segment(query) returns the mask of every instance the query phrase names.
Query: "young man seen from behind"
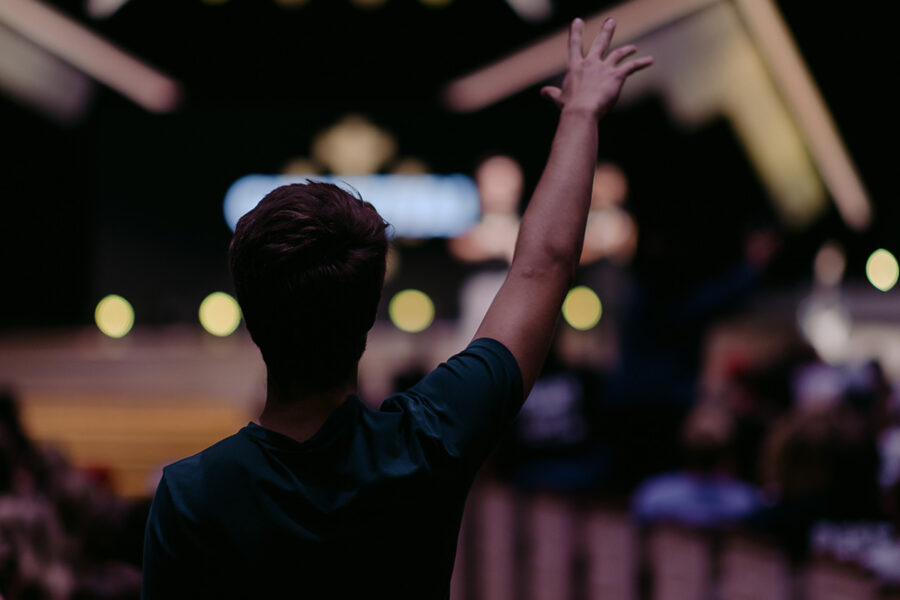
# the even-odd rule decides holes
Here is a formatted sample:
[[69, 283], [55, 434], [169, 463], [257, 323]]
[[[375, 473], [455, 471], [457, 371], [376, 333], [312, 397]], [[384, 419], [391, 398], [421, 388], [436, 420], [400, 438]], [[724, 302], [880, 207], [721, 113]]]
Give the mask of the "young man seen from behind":
[[157, 490], [146, 531], [143, 598], [324, 598], [381, 597], [422, 599], [447, 597], [463, 505], [475, 473], [528, 394], [546, 356], [562, 302], [572, 280], [580, 256], [598, 147], [598, 120], [613, 106], [628, 75], [652, 63], [650, 58], [626, 60], [637, 48], [630, 45], [607, 53], [615, 26], [610, 19], [585, 55], [582, 43], [583, 21], [575, 19], [570, 30], [568, 71], [561, 88], [547, 87], [541, 91], [562, 110], [547, 165], [525, 213], [509, 274], [470, 345], [410, 389], [386, 399], [377, 411], [364, 406], [355, 395], [357, 365], [373, 322], [383, 280], [387, 245], [384, 222], [368, 204], [329, 184], [289, 185], [274, 190], [238, 223], [229, 253], [232, 272], [248, 329], [266, 361], [268, 377], [266, 406], [258, 421], [202, 452], [167, 467]]

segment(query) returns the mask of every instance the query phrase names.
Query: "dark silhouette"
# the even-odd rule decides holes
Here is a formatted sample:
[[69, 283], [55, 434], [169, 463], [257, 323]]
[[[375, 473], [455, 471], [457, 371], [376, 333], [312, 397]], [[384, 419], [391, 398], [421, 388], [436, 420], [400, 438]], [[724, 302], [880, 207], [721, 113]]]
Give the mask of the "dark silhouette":
[[630, 45], [607, 53], [615, 25], [610, 18], [586, 54], [581, 40], [583, 22], [576, 18], [571, 28], [568, 71], [561, 88], [546, 87], [541, 92], [562, 110], [548, 163], [524, 215], [510, 272], [469, 346], [408, 390], [387, 398], [378, 410], [369, 409], [356, 398], [356, 366], [375, 315], [385, 269], [385, 225], [372, 207], [335, 186], [315, 183], [277, 188], [239, 221], [230, 251], [232, 273], [249, 330], [269, 369], [266, 405], [259, 420], [197, 455], [167, 466], [156, 493], [145, 533], [144, 598], [330, 597], [446, 598], [448, 592], [463, 505], [473, 477], [537, 378], [551, 341], [560, 307], [574, 276], [582, 248], [598, 145], [598, 121], [613, 106], [628, 75], [652, 63], [652, 58], [625, 60], [637, 49]]

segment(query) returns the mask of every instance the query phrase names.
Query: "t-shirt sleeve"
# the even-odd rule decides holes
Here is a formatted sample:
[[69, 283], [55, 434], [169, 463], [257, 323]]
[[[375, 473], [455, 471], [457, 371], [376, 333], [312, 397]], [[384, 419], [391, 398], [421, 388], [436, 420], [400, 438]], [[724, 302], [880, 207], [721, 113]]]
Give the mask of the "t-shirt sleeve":
[[477, 469], [487, 456], [508, 424], [513, 420], [522, 403], [523, 389], [522, 376], [515, 357], [503, 344], [491, 338], [481, 338], [474, 341], [464, 350], [440, 365], [409, 390], [390, 397], [382, 404], [381, 411], [401, 411], [406, 413], [417, 434], [426, 444], [446, 457]]
[[190, 571], [189, 562], [184, 554], [192, 542], [179, 515], [168, 484], [164, 474], [159, 484], [152, 503], [145, 532], [143, 555], [142, 600], [197, 597], [199, 590], [193, 589], [197, 574]]

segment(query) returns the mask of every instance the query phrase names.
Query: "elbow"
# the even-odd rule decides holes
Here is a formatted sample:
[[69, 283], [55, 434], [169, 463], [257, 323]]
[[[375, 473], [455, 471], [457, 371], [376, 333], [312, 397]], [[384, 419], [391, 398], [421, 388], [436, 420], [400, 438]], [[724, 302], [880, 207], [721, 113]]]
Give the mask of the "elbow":
[[515, 257], [510, 272], [515, 272], [525, 279], [547, 282], [558, 282], [567, 286], [571, 285], [575, 278], [578, 262], [578, 256], [564, 253], [545, 252], [542, 256], [534, 257]]

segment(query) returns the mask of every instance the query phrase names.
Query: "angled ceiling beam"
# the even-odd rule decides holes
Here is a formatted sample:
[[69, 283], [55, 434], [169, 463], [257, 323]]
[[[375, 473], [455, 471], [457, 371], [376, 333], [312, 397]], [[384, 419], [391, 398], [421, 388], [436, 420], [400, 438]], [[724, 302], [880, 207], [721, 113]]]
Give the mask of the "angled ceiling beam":
[[23, 36], [81, 70], [98, 81], [114, 89], [149, 111], [157, 113], [169, 112], [177, 107], [181, 91], [178, 83], [84, 27], [55, 9], [37, 0], [1, 0], [0, 5], [0, 21], [19, 32]]
[[[590, 41], [598, 34], [603, 22], [609, 16], [616, 18], [618, 44], [629, 41], [714, 5], [733, 7], [737, 12], [797, 128], [821, 178], [846, 224], [856, 230], [864, 230], [872, 221], [872, 209], [867, 193], [831, 116], [773, 0], [632, 0], [610, 8], [586, 20], [584, 39]], [[479, 110], [539, 83], [560, 75], [566, 68], [566, 28], [480, 69], [450, 82], [444, 90], [444, 101], [448, 108], [459, 113]]]
[[[450, 109], [460, 112], [468, 112], [482, 109], [524, 89], [562, 73], [566, 69], [568, 27], [534, 43], [523, 49], [467, 75], [453, 81], [444, 89], [444, 101]], [[619, 43], [636, 38], [652, 30], [716, 3], [721, 0], [636, 0], [611, 7], [594, 16], [585, 19], [584, 38], [589, 44], [601, 30], [603, 21], [608, 17], [614, 17], [617, 23], [616, 38]]]
[[19, 102], [60, 123], [74, 123], [84, 115], [88, 109], [96, 86], [90, 77], [29, 41], [0, 23], [0, 89]]
[[750, 0], [735, 0], [735, 4], [746, 27], [756, 41], [756, 45], [776, 83], [806, 139], [808, 147], [844, 221], [852, 228], [858, 230], [865, 229], [871, 222], [872, 212], [867, 193], [823, 99], [795, 44], [788, 28], [772, 1]]

